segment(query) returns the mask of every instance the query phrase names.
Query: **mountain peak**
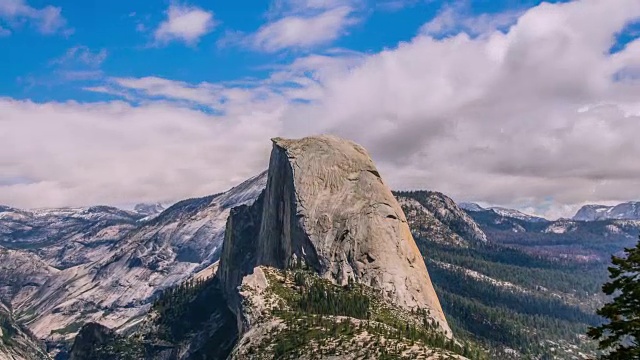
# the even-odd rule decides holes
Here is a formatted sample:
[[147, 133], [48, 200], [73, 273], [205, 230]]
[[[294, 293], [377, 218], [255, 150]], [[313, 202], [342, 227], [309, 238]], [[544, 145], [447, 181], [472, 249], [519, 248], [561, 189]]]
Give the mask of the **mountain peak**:
[[487, 210], [479, 205], [480, 204], [468, 202], [463, 202], [458, 204], [459, 207], [464, 210], [476, 212], [482, 211], [486, 211]]
[[[251, 206], [237, 208], [232, 211], [227, 224], [227, 230], [218, 274], [235, 313], [242, 319], [241, 301], [237, 289], [243, 278], [259, 266], [269, 266], [286, 270], [294, 262], [303, 261], [321, 277], [341, 286], [353, 281], [377, 290], [392, 303], [408, 310], [427, 310], [445, 334], [451, 333], [432, 285], [426, 266], [413, 238], [401, 207], [381, 178], [371, 158], [363, 147], [353, 142], [330, 135], [323, 135], [296, 140], [275, 138], [269, 166], [267, 186], [261, 198]], [[252, 321], [240, 320], [248, 326]]]

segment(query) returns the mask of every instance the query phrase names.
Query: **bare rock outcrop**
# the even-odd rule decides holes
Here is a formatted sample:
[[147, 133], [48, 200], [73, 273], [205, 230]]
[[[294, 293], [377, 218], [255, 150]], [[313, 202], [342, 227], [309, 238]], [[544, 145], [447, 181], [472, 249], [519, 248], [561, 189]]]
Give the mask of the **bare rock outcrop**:
[[402, 209], [381, 177], [369, 155], [362, 146], [337, 137], [324, 135], [296, 140], [274, 138], [266, 188], [260, 199], [253, 204], [232, 211], [228, 221], [218, 276], [223, 284], [231, 308], [238, 316], [240, 329], [248, 325], [242, 315], [237, 288], [254, 267], [262, 265], [283, 268], [302, 260], [321, 276], [339, 284], [346, 284], [351, 279], [380, 291], [385, 298], [404, 309], [427, 310], [445, 333], [451, 333], [423, 260], [412, 236]]

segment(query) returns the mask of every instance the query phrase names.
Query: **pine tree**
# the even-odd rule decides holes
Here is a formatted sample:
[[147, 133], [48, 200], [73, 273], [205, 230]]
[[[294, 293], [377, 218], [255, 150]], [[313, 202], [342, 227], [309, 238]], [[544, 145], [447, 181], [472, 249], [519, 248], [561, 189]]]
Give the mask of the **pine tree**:
[[593, 340], [598, 340], [600, 349], [607, 352], [599, 358], [603, 360], [635, 360], [640, 359], [640, 242], [633, 248], [625, 249], [626, 257], [612, 257], [613, 266], [609, 267], [611, 281], [603, 285], [602, 289], [605, 294], [614, 296], [613, 301], [603, 306], [597, 313], [609, 321], [603, 325], [589, 329], [588, 334]]

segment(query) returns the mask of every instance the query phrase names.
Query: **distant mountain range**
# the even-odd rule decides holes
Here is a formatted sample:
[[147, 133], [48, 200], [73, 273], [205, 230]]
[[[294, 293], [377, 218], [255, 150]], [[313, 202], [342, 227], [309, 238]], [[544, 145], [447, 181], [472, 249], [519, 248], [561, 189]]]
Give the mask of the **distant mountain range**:
[[640, 220], [640, 202], [627, 202], [613, 206], [597, 205], [585, 205], [579, 210], [573, 218], [573, 220], [582, 221], [611, 220]]
[[486, 211], [490, 211], [494, 212], [499, 215], [512, 218], [533, 222], [543, 222], [548, 221], [547, 219], [540, 217], [527, 214], [517, 210], [501, 207], [494, 207], [484, 208], [477, 204], [473, 203], [464, 202], [459, 204], [459, 207], [465, 210], [475, 212]]
[[[612, 206], [589, 204], [581, 207], [578, 211], [572, 218], [572, 220], [579, 221], [625, 220], [640, 220], [640, 202], [636, 201], [631, 201]], [[537, 216], [526, 214], [518, 210], [499, 207], [491, 207], [485, 208], [475, 203], [464, 202], [459, 204], [462, 209], [473, 212], [492, 211], [503, 216], [533, 222], [544, 222], [549, 220]]]
[[550, 220], [522, 213], [517, 210], [501, 208], [484, 208], [474, 203], [462, 203], [460, 205], [488, 236], [491, 241], [519, 249], [533, 255], [557, 259], [569, 259], [573, 261], [594, 262], [605, 262], [609, 260], [611, 254], [618, 252], [622, 249], [621, 245], [630, 246], [634, 244], [640, 231], [640, 220], [598, 218], [591, 220], [562, 219]]

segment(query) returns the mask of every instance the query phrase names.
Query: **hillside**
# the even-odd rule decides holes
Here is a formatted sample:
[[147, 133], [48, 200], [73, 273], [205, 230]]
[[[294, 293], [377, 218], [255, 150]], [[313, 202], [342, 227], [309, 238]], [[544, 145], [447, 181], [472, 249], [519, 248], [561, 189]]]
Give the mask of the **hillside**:
[[[264, 187], [267, 178], [263, 174], [250, 179], [227, 192], [207, 197], [181, 201], [150, 219], [145, 219], [139, 214], [106, 207], [28, 211], [6, 208], [0, 217], [0, 227], [3, 231], [0, 247], [0, 296], [12, 309], [16, 320], [31, 330], [37, 338], [47, 342], [50, 354], [65, 353], [77, 332], [86, 323], [97, 322], [115, 329], [125, 329], [135, 325], [142, 319], [161, 290], [182, 283], [219, 259], [224, 233], [225, 223], [231, 208], [251, 202]], [[62, 263], [67, 257], [48, 256], [62, 248], [73, 248], [71, 259], [78, 259], [79, 264], [69, 267]], [[106, 235], [110, 240], [104, 241]]]
[[606, 270], [611, 255], [634, 243], [640, 227], [637, 222], [614, 220], [586, 222], [563, 219], [552, 221], [507, 216], [512, 212], [500, 212], [474, 207], [465, 211], [478, 224], [489, 240], [486, 244], [464, 247], [452, 243], [444, 244], [427, 236], [417, 236], [416, 240], [425, 252], [427, 263], [436, 288], [442, 299], [444, 309], [455, 332], [469, 336], [491, 346], [505, 350], [515, 358], [519, 356], [565, 359], [585, 359], [593, 355], [595, 346], [584, 337], [587, 326], [598, 324], [600, 320], [595, 314], [595, 309], [602, 305], [605, 300], [599, 288], [607, 278]]
[[48, 360], [52, 359], [48, 355], [43, 344], [31, 334], [29, 330], [25, 328], [16, 322], [9, 307], [0, 301], [0, 359], [15, 360]]

